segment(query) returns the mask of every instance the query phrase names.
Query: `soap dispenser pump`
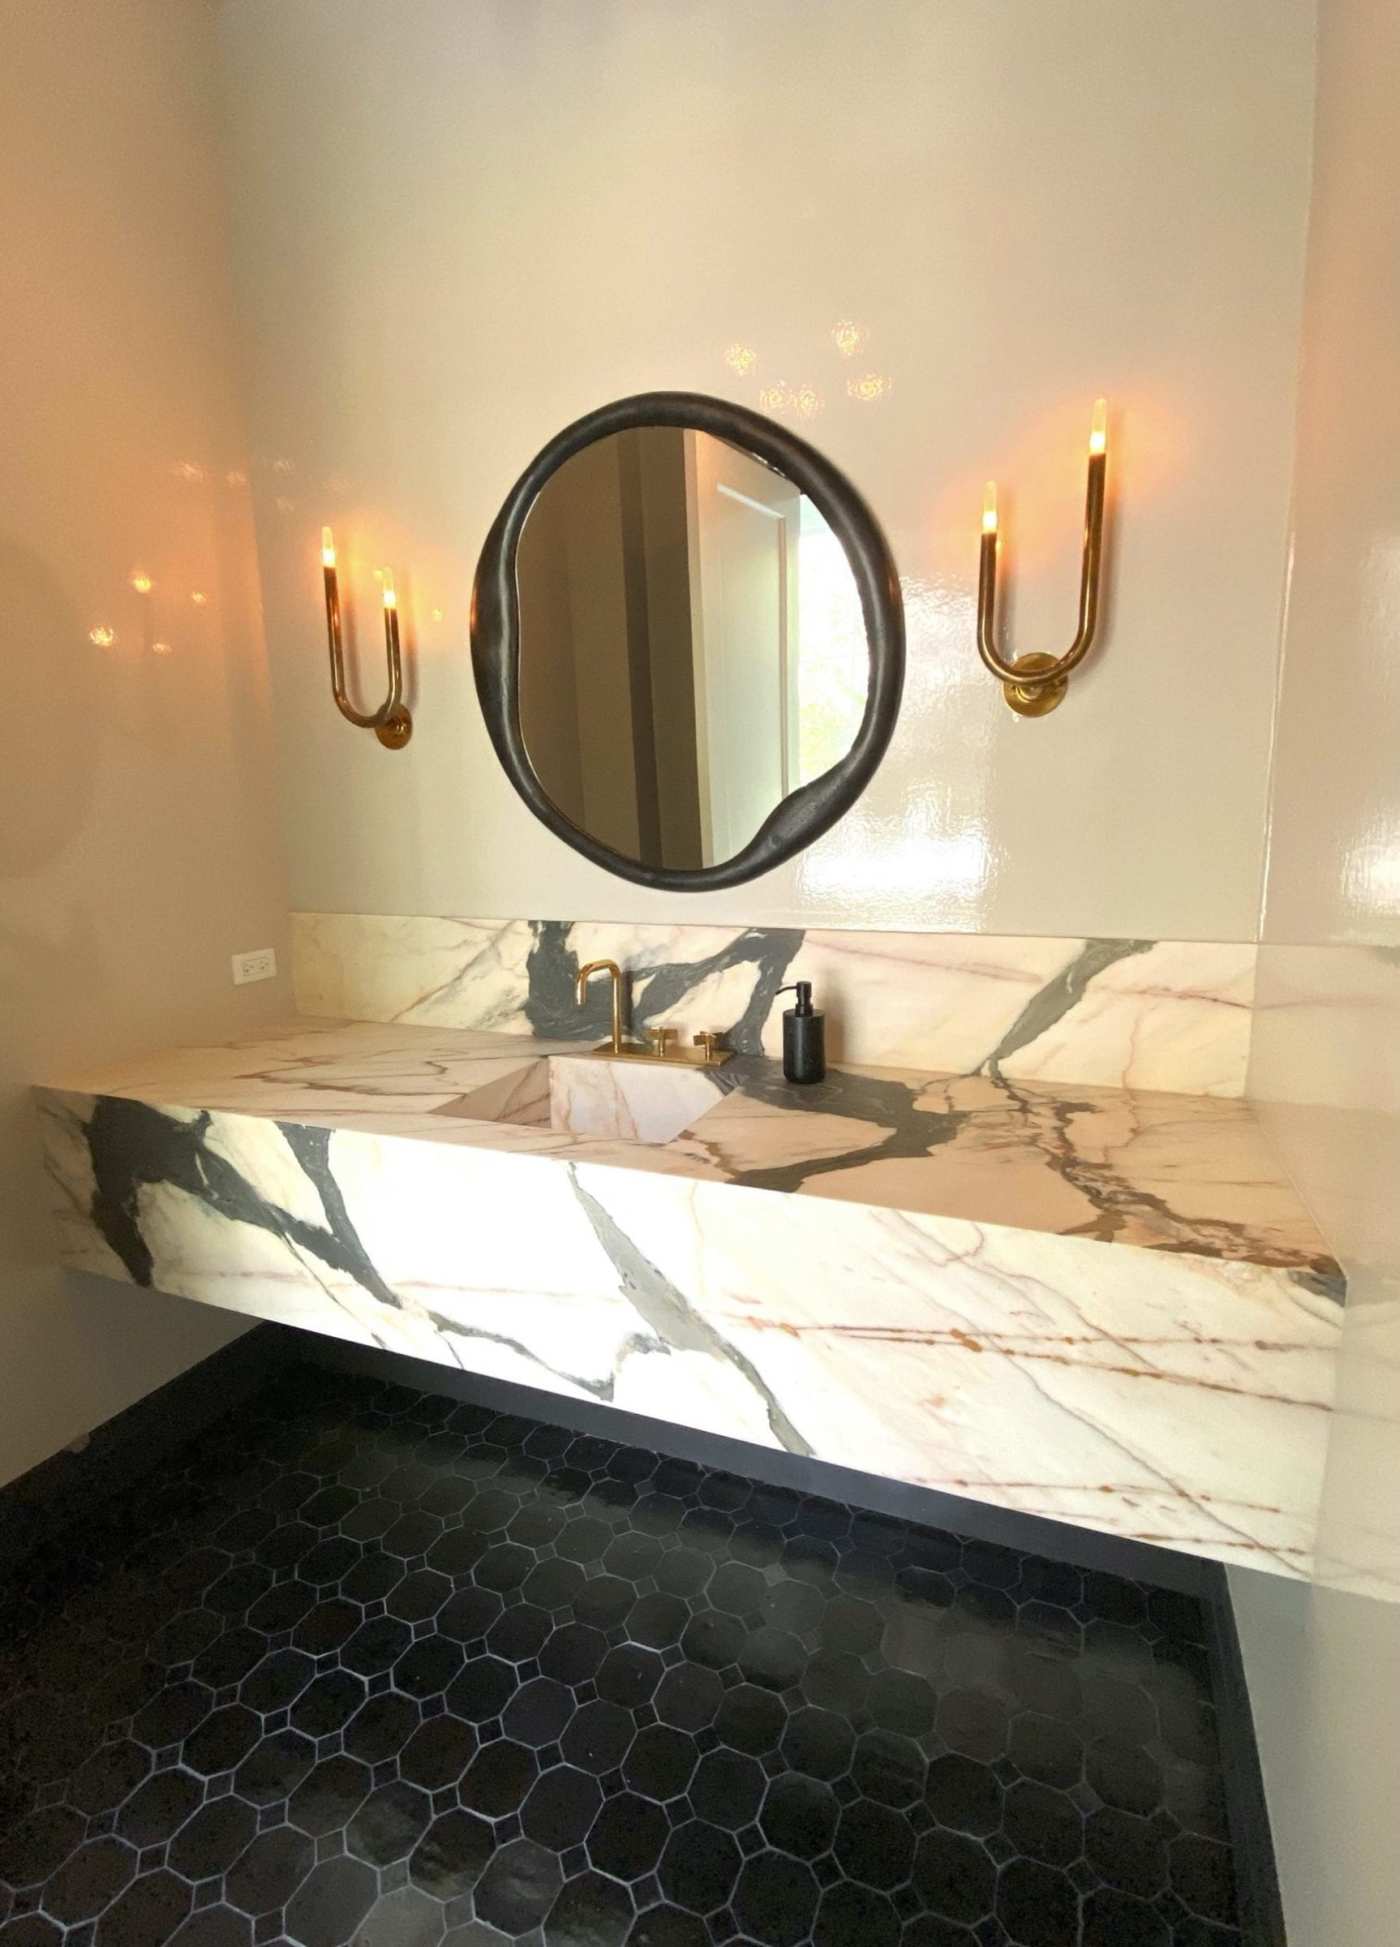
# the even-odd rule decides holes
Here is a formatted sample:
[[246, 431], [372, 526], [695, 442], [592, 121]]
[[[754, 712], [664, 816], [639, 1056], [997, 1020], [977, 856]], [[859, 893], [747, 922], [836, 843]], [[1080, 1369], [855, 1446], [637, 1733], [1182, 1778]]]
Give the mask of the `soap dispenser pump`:
[[783, 1074], [788, 1081], [801, 1084], [814, 1083], [824, 1079], [826, 1071], [824, 1038], [825, 1014], [813, 1008], [811, 982], [799, 981], [779, 989], [779, 993], [796, 992], [796, 1004], [783, 1012]]

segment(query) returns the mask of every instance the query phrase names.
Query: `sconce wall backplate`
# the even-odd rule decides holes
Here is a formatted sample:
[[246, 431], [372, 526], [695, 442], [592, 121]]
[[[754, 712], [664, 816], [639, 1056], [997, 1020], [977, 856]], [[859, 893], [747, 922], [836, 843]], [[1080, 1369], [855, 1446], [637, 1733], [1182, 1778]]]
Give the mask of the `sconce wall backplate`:
[[[1057, 708], [1067, 694], [1068, 678], [1066, 674], [1051, 682], [1032, 685], [1004, 682], [1002, 686], [1006, 703], [1016, 713], [1025, 717], [1040, 717], [1048, 714]], [[1010, 667], [1029, 676], [1052, 670], [1061, 659], [1041, 652], [1035, 652], [1015, 659]]]

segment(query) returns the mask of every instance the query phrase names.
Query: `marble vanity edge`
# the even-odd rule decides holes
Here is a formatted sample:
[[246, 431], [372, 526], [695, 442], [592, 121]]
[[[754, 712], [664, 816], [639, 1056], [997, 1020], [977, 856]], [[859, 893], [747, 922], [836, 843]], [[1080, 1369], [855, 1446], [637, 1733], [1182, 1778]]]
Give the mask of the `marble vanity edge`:
[[583, 958], [613, 957], [630, 973], [634, 1025], [720, 1029], [740, 1052], [781, 1052], [781, 985], [809, 977], [829, 1018], [829, 1058], [853, 1063], [1234, 1097], [1244, 1094], [1257, 948], [1248, 944], [782, 928], [294, 912], [292, 980], [302, 1014], [504, 1031], [567, 1039], [596, 1039], [604, 1028], [605, 995], [597, 991], [583, 1010], [575, 1005], [572, 978]]
[[[1141, 1181], [1095, 1133], [1098, 1097], [1131, 1104], [1134, 1125], [1152, 1149], [1152, 1118], [1173, 1102], [1201, 1117], [1202, 1134], [1250, 1115], [1234, 1101], [972, 1077], [959, 1080], [835, 1066], [814, 1089], [795, 1091], [768, 1056], [737, 1056], [716, 1071], [565, 1060], [558, 1055], [578, 1045], [495, 1032], [361, 1023], [326, 1024], [336, 1050], [308, 1055], [320, 1024], [277, 1045], [255, 1042], [257, 1066], [245, 1076], [200, 1075], [198, 1065], [178, 1077], [152, 1069], [73, 1077], [58, 1085], [86, 1097], [143, 1103], [170, 1117], [244, 1114], [282, 1125], [434, 1141], [496, 1153], [541, 1154], [823, 1200], [827, 1198], [902, 1215], [944, 1217], [1098, 1245], [1244, 1263], [1285, 1272], [1307, 1290], [1340, 1306], [1346, 1299], [1342, 1271], [1311, 1226], [1276, 1222], [1269, 1213], [1268, 1183], [1250, 1184], [1250, 1149], [1207, 1151], [1221, 1183], [1233, 1183], [1245, 1206], [1228, 1216], [1194, 1201], [1186, 1179], [1179, 1209], [1170, 1173], [1150, 1165]], [[472, 1044], [458, 1070], [446, 1045], [460, 1038]], [[392, 1078], [368, 1072], [388, 1051]], [[1254, 1223], [1248, 1198], [1256, 1188], [1265, 1193]], [[551, 1126], [535, 1127], [547, 1098]], [[238, 1099], [244, 1081], [255, 1099]], [[208, 1052], [221, 1059], [237, 1045]]]
[[[234, 1114], [194, 1115], [125, 1099], [46, 1089], [39, 1094], [67, 1264], [316, 1329], [848, 1463], [854, 1450], [879, 1473], [1295, 1576], [1308, 1572], [1338, 1316], [1286, 1273], [1267, 1268], [841, 1203], [796, 1201], [737, 1185], [652, 1176], [603, 1163], [485, 1151]], [[841, 1315], [855, 1284], [863, 1285], [859, 1318]], [[470, 1214], [469, 1275], [459, 1230]]]

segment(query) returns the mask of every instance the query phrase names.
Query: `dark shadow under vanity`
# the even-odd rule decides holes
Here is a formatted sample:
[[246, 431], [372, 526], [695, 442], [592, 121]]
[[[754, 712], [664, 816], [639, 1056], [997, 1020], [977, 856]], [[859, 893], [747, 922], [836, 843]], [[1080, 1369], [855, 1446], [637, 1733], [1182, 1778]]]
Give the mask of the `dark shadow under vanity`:
[[822, 1947], [1219, 1947], [1280, 1939], [1245, 1696], [1232, 1677], [1222, 1572], [1212, 1564], [480, 1379], [266, 1326], [0, 1497], [0, 1558], [8, 1556], [0, 1648], [0, 1947], [224, 1947], [289, 1939], [310, 1946], [700, 1947], [723, 1942]]

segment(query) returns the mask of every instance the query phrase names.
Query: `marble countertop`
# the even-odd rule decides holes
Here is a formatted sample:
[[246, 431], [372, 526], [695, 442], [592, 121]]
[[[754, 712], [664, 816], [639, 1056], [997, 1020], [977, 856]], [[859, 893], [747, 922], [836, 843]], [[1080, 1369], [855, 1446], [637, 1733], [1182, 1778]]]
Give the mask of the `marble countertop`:
[[1250, 1105], [1230, 1098], [842, 1065], [813, 1087], [792, 1086], [766, 1056], [739, 1056], [715, 1070], [590, 1060], [581, 1044], [504, 1033], [302, 1019], [246, 1040], [168, 1052], [48, 1079], [51, 1090], [146, 1104], [170, 1114], [228, 1113], [297, 1125], [559, 1158], [1066, 1237], [1276, 1268], [1321, 1297], [1343, 1300], [1343, 1274], [1271, 1149]]
[[302, 1019], [256, 1037], [54, 1076], [37, 1091], [60, 1260], [68, 1268], [753, 1442], [1116, 1534], [1300, 1576], [1311, 1564], [1342, 1323], [1343, 1278], [1246, 1104], [1233, 1099], [989, 1075], [838, 1065], [816, 1087], [789, 1086], [771, 1058], [747, 1053], [716, 1069], [591, 1059], [587, 1042], [510, 1032]]

